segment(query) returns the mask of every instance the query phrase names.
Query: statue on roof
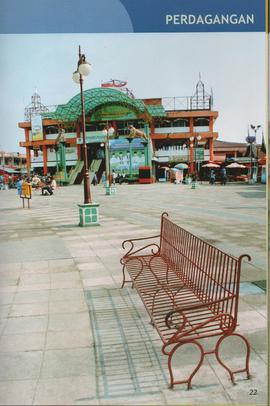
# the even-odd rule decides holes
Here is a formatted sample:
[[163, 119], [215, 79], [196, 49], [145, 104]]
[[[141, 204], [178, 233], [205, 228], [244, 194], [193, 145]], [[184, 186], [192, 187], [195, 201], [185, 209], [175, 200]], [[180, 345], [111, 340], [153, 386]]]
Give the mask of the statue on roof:
[[130, 131], [129, 136], [133, 138], [144, 138], [147, 142], [147, 138], [146, 135], [143, 131], [136, 129], [133, 125], [129, 125], [128, 127], [129, 131]]

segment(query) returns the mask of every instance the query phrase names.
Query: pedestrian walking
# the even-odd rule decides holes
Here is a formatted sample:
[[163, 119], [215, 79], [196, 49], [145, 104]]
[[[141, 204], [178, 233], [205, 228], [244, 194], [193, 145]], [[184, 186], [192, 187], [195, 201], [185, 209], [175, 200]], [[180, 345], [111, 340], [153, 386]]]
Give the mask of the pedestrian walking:
[[117, 176], [118, 176], [116, 172], [114, 171], [116, 170], [112, 170], [112, 181], [114, 186], [116, 183]]
[[210, 179], [209, 183], [212, 185], [216, 184], [215, 183], [216, 177], [215, 171], [212, 169], [210, 173]]
[[92, 183], [95, 187], [98, 183], [97, 172], [96, 171], [93, 177]]
[[106, 173], [104, 172], [103, 171], [101, 180], [104, 185], [106, 182]]
[[226, 169], [227, 168], [223, 167], [221, 169], [221, 185], [226, 185], [227, 180]]
[[4, 188], [4, 178], [1, 174], [0, 176], [0, 190], [3, 190]]
[[22, 193], [22, 188], [23, 180], [20, 176], [19, 179], [18, 179], [16, 184], [17, 192], [17, 193], [20, 197]]
[[3, 178], [4, 187], [4, 190], [8, 190], [9, 188], [9, 175], [5, 173], [3, 176], [4, 180]]

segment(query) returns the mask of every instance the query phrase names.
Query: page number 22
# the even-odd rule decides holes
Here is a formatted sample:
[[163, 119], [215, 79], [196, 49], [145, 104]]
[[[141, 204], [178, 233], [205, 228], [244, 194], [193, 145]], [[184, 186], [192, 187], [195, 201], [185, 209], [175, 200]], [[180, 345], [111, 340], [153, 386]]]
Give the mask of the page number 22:
[[249, 391], [249, 395], [257, 395], [257, 391], [258, 393], [257, 389], [250, 389]]

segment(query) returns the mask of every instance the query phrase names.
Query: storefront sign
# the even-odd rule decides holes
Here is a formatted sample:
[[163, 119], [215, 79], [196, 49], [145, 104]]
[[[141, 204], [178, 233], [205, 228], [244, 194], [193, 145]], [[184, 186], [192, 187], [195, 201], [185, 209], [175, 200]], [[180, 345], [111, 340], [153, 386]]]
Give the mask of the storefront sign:
[[204, 161], [204, 149], [202, 148], [197, 148], [195, 152], [196, 160], [197, 161]]
[[91, 121], [95, 122], [96, 121], [105, 120], [109, 121], [110, 120], [114, 120], [119, 119], [123, 120], [136, 119], [136, 115], [133, 111], [126, 107], [117, 105], [117, 106], [112, 105], [110, 106], [105, 106], [99, 109], [95, 112], [93, 113], [91, 117]]
[[187, 162], [188, 160], [188, 154], [184, 155], [180, 155], [170, 156], [168, 157], [168, 161], [173, 162]]
[[[103, 134], [99, 135], [90, 135], [86, 134], [86, 143], [100, 143], [105, 142], [105, 136]], [[83, 138], [81, 137], [79, 138], [77, 138], [77, 144], [83, 144]]]

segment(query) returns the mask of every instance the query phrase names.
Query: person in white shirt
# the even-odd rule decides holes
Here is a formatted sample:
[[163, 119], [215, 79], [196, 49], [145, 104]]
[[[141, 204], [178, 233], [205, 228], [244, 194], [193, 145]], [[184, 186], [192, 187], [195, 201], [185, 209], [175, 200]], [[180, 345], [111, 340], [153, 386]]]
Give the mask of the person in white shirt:
[[57, 185], [55, 180], [52, 176], [50, 179], [50, 183], [46, 186], [45, 185], [42, 189], [42, 195], [52, 195], [54, 190], [56, 189]]
[[116, 172], [113, 170], [112, 173], [112, 180], [114, 185], [115, 185], [117, 177], [118, 176]]

